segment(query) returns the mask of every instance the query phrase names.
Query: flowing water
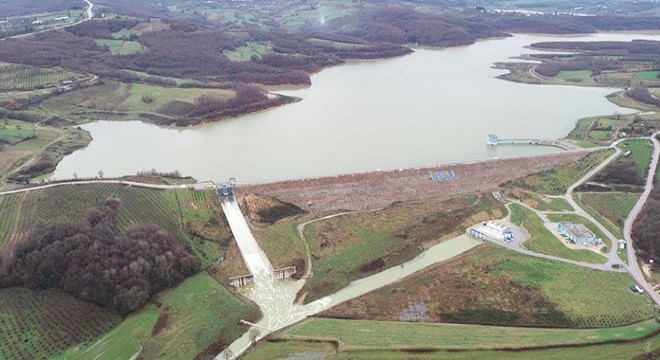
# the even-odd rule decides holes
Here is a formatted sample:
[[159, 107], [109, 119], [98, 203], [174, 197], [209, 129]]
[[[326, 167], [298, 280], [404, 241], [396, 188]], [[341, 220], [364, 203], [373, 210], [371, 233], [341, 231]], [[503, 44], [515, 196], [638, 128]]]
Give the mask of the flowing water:
[[124, 175], [154, 168], [163, 171], [177, 170], [200, 179], [223, 180], [234, 176], [240, 181], [257, 181], [397, 168], [469, 160], [553, 152], [558, 149], [536, 146], [500, 146], [496, 148], [486, 146], [484, 137], [491, 132], [506, 137], [553, 139], [565, 136], [579, 118], [596, 115], [630, 112], [606, 101], [605, 96], [616, 89], [519, 84], [495, 79], [506, 71], [493, 69], [493, 64], [532, 51], [524, 47], [534, 42], [557, 40], [609, 40], [660, 39], [660, 35], [602, 33], [593, 35], [568, 37], [529, 35], [518, 35], [508, 38], [483, 41], [470, 46], [445, 49], [417, 49], [413, 54], [393, 59], [357, 62], [330, 68], [312, 76], [313, 85], [309, 88], [281, 92], [287, 95], [300, 97], [302, 101], [281, 107], [199, 127], [183, 129], [163, 128], [135, 121], [120, 122], [100, 121], [82, 126], [92, 133], [94, 139], [89, 146], [66, 157], [57, 168], [54, 178], [67, 178], [76, 173], [80, 176], [95, 176], [100, 169], [108, 176]]
[[346, 287], [333, 294], [304, 305], [294, 304], [295, 296], [304, 284], [304, 280], [295, 281], [291, 280], [274, 281], [272, 276], [256, 276], [253, 284], [243, 289], [243, 293], [258, 304], [263, 314], [263, 318], [248, 332], [231, 344], [228, 351], [218, 355], [218, 359], [224, 359], [227, 353], [237, 356], [244, 352], [251, 345], [254, 340], [259, 340], [270, 333], [296, 323], [308, 317], [321, 312], [331, 307], [387, 285], [411, 275], [418, 271], [437, 263], [450, 259], [482, 243], [463, 235], [435, 245], [413, 259], [401, 265], [353, 282]]

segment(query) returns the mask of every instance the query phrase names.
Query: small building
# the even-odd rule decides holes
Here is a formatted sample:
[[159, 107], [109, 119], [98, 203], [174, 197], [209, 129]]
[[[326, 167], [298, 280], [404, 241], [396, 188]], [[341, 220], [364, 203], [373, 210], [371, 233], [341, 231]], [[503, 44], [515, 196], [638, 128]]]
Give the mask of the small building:
[[498, 136], [494, 134], [489, 134], [487, 137], [487, 145], [496, 146], [498, 145], [499, 141]]
[[625, 240], [621, 239], [619, 239], [618, 242], [618, 248], [622, 250], [626, 248], [626, 244]]
[[557, 224], [557, 229], [561, 234], [565, 236], [573, 243], [579, 245], [601, 245], [603, 241], [599, 238], [585, 226], [582, 224], [575, 224], [568, 222], [564, 221]]
[[507, 227], [503, 225], [493, 221], [489, 221], [480, 225], [476, 225], [469, 229], [468, 234], [471, 237], [478, 239], [487, 239], [503, 241], [508, 242], [512, 240], [513, 236], [512, 230]]

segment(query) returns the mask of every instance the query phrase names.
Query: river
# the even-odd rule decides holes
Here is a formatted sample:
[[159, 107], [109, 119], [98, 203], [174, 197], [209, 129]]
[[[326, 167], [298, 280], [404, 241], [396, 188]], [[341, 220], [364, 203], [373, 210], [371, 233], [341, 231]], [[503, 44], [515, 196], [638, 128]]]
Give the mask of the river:
[[67, 156], [58, 166], [52, 178], [71, 178], [75, 172], [79, 177], [94, 176], [102, 169], [106, 177], [133, 174], [141, 170], [178, 171], [199, 179], [225, 180], [234, 176], [240, 181], [259, 181], [408, 167], [469, 160], [547, 153], [560, 150], [554, 148], [525, 145], [489, 147], [485, 143], [485, 136], [491, 132], [503, 137], [555, 139], [565, 136], [580, 117], [633, 112], [617, 107], [604, 98], [616, 89], [516, 84], [494, 78], [507, 71], [492, 69], [493, 64], [530, 51], [524, 47], [534, 42], [569, 39], [578, 41], [603, 40], [660, 39], [660, 35], [602, 33], [588, 36], [561, 36], [518, 35], [508, 38], [482, 41], [470, 46], [445, 49], [415, 49], [414, 54], [392, 59], [356, 62], [326, 69], [312, 76], [313, 86], [281, 93], [302, 98], [300, 102], [269, 110], [198, 127], [185, 129], [165, 128], [136, 121], [98, 121], [82, 126], [94, 136], [90, 146]]

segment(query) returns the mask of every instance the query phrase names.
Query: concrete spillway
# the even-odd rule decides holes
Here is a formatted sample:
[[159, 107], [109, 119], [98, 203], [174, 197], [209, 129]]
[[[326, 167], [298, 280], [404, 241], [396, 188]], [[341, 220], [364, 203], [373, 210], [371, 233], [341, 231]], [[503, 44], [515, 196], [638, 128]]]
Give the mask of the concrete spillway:
[[258, 244], [251, 231], [235, 199], [233, 198], [227, 198], [222, 200], [222, 207], [231, 229], [244, 261], [250, 272], [256, 277], [272, 277], [273, 269], [269, 260]]

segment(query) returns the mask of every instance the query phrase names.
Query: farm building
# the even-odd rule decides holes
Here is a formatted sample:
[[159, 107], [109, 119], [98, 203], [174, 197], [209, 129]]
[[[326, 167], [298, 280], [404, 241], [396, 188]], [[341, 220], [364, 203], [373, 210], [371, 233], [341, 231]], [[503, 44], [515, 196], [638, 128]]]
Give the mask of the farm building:
[[481, 239], [490, 239], [509, 242], [513, 236], [512, 232], [510, 229], [503, 225], [493, 221], [490, 221], [479, 225], [474, 226], [468, 230], [468, 235], [474, 238]]
[[568, 238], [572, 243], [580, 245], [598, 245], [602, 244], [602, 240], [599, 238], [585, 226], [581, 224], [575, 224], [568, 222], [559, 222], [557, 226], [557, 230], [562, 234]]

